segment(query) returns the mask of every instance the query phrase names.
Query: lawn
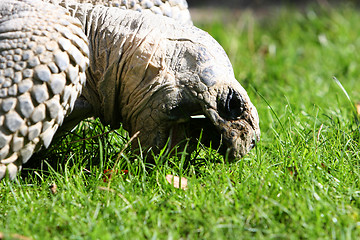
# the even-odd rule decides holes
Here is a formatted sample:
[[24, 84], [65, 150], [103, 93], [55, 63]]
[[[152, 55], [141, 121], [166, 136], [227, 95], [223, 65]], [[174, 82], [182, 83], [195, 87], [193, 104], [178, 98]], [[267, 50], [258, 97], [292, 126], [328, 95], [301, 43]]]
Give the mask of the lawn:
[[[155, 157], [158, 165], [152, 169], [145, 168], [142, 154], [135, 156], [128, 147], [129, 136], [122, 130], [112, 131], [93, 120], [83, 121], [74, 133], [62, 138], [48, 150], [35, 155], [30, 161], [39, 163], [35, 169], [30, 165], [16, 181], [5, 180], [0, 183], [0, 232], [6, 236], [36, 239], [260, 239], [356, 239], [360, 237], [360, 172], [359, 147], [360, 129], [356, 107], [360, 97], [360, 11], [351, 5], [340, 5], [336, 8], [314, 5], [304, 9], [282, 8], [274, 10], [269, 14], [260, 17], [248, 10], [231, 21], [200, 22], [195, 23], [210, 33], [226, 50], [234, 67], [236, 77], [247, 91], [259, 114], [261, 131], [261, 140], [255, 149], [242, 159], [234, 163], [228, 164], [213, 150], [199, 146], [200, 156], [189, 165], [182, 159], [168, 158], [166, 151]], [[169, 184], [165, 178], [168, 173], [188, 179], [187, 190], [178, 189]]]

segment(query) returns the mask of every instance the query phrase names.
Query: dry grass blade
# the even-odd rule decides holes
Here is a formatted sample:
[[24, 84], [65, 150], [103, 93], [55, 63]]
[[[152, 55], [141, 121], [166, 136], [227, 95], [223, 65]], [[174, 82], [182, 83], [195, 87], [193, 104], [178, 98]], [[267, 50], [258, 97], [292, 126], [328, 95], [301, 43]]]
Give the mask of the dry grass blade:
[[[114, 165], [114, 169], [113, 167], [112, 172], [115, 172], [115, 168], [118, 164], [121, 156], [122, 154], [129, 145], [140, 133], [140, 131], [139, 131], [137, 132], [136, 132], [124, 146], [118, 155], [118, 156]], [[110, 187], [111, 181], [113, 179], [109, 178], [108, 188]]]
[[186, 190], [188, 185], [187, 183], [187, 179], [183, 177], [181, 179], [177, 176], [171, 175], [166, 175], [166, 180], [172, 185], [176, 188], [180, 188], [184, 190]]
[[115, 163], [115, 167], [117, 165], [119, 161], [122, 154], [129, 145], [140, 133], [140, 131], [139, 131], [135, 133], [125, 145], [118, 155], [118, 157]]
[[49, 187], [50, 191], [52, 194], [56, 194], [57, 192], [57, 186], [54, 182], [54, 184], [51, 184]]
[[360, 103], [359, 101], [356, 105], [357, 114], [360, 115]]
[[28, 237], [18, 234], [10, 234], [9, 236], [5, 237], [5, 236], [1, 231], [0, 234], [0, 240], [10, 239], [17, 240], [32, 240], [32, 238]]

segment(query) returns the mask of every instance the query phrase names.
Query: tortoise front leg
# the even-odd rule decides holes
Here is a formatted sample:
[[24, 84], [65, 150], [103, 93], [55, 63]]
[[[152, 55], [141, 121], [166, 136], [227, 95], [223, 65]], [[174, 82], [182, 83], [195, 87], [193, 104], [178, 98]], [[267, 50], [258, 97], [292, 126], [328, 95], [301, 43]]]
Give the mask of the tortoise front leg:
[[23, 164], [28, 161], [32, 154], [43, 146], [48, 147], [58, 127], [62, 124], [64, 119], [72, 110], [76, 100], [81, 93], [82, 87], [85, 82], [85, 71], [88, 65], [88, 50], [87, 37], [83, 34], [79, 21], [71, 17], [60, 7], [38, 1], [21, 1], [2, 0], [0, 4], [0, 133], [0, 179], [7, 175], [13, 180]]

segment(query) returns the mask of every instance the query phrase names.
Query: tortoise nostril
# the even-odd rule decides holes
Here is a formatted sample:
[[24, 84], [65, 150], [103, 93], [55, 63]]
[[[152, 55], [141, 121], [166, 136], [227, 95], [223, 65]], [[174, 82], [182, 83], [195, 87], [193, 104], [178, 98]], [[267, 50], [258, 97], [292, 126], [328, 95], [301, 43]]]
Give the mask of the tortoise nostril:
[[220, 110], [220, 115], [221, 115], [226, 119], [231, 120], [235, 120], [237, 119], [243, 114], [244, 110], [244, 101], [240, 95], [240, 94], [233, 90], [234, 89], [229, 88], [229, 91], [223, 104], [219, 104], [224, 107], [223, 108], [221, 112]]

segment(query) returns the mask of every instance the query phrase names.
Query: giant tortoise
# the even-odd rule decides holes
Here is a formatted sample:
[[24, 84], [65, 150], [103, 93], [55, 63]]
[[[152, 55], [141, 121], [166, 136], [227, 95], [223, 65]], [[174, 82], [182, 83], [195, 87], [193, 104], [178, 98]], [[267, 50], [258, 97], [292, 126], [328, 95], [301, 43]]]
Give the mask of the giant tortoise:
[[192, 24], [185, 0], [121, 0], [117, 1], [91, 0], [1, 0], [0, 7], [0, 179], [7, 175], [12, 179], [33, 154], [42, 147], [48, 147], [60, 126], [70, 129], [84, 118], [91, 116], [99, 117], [103, 123], [117, 129], [121, 125], [132, 135], [139, 131], [138, 141], [141, 145], [156, 152], [167, 144], [173, 147], [186, 138], [198, 136], [203, 128], [202, 140], [206, 144], [212, 143], [221, 145], [221, 152], [231, 159], [239, 159], [254, 147], [260, 136], [258, 115], [246, 92], [235, 78], [231, 64], [224, 50], [210, 35], [194, 26]]

